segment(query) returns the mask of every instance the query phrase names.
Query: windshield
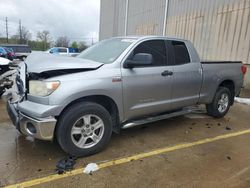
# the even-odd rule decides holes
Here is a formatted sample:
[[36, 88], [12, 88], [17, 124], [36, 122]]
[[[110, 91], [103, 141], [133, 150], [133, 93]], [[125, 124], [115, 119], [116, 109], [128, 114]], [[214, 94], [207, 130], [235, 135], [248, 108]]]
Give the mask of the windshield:
[[110, 63], [114, 62], [121, 54], [124, 50], [130, 46], [136, 39], [122, 38], [113, 38], [111, 39], [105, 40], [98, 43], [94, 45], [87, 49], [77, 56], [77, 57], [86, 59], [90, 60], [107, 64]]

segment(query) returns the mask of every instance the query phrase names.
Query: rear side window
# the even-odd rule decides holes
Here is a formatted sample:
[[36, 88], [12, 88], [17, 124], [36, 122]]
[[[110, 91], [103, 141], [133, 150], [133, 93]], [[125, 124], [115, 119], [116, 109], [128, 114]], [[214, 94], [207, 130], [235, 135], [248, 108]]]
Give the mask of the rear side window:
[[147, 41], [143, 42], [136, 47], [133, 51], [134, 52], [130, 55], [129, 59], [132, 59], [134, 55], [138, 54], [139, 53], [147, 53], [152, 55], [153, 57], [153, 64], [149, 66], [162, 66], [166, 65], [166, 50], [165, 41], [163, 40], [149, 40], [151, 41]]
[[173, 47], [175, 59], [175, 64], [178, 65], [185, 64], [190, 62], [190, 57], [186, 46], [184, 42], [177, 41], [173, 41], [171, 42]]
[[67, 53], [67, 49], [65, 48], [59, 48], [59, 52], [62, 53]]

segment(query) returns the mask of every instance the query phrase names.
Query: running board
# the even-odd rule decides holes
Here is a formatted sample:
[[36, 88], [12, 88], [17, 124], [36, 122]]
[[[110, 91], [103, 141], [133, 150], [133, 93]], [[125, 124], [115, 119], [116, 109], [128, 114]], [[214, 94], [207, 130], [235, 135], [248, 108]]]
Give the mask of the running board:
[[133, 127], [144, 124], [151, 123], [153, 122], [162, 120], [178, 116], [184, 115], [190, 113], [194, 112], [193, 111], [192, 109], [187, 109], [187, 108], [180, 111], [178, 111], [171, 113], [165, 114], [153, 117], [149, 117], [144, 119], [136, 120], [131, 122], [125, 123], [123, 126], [122, 124], [122, 129], [125, 129]]

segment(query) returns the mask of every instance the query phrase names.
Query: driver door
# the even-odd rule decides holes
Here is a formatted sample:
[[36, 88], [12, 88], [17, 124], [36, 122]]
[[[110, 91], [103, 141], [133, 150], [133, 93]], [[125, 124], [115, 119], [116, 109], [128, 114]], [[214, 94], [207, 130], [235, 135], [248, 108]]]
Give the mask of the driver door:
[[167, 66], [166, 44], [164, 40], [155, 39], [153, 40], [148, 40], [141, 43], [132, 51], [127, 60], [132, 60], [136, 54], [141, 53], [151, 54], [153, 58], [152, 64], [145, 66], [141, 66], [130, 68], [126, 68], [122, 67], [123, 93], [123, 100], [125, 116], [126, 120], [127, 120], [139, 117], [167, 111], [171, 108], [171, 91], [173, 79], [170, 74], [164, 74], [167, 72], [171, 73], [173, 71], [171, 66]]

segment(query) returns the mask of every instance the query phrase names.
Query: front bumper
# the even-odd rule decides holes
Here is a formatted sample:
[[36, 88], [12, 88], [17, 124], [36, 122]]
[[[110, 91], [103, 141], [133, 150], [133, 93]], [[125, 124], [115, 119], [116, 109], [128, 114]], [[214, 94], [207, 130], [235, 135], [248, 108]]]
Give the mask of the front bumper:
[[42, 118], [38, 118], [30, 117], [17, 110], [17, 103], [12, 103], [9, 99], [7, 102], [7, 109], [9, 116], [11, 119], [13, 123], [20, 132], [25, 135], [34, 137], [35, 138], [43, 140], [53, 140], [54, 132], [57, 120], [56, 119], [52, 117]]

